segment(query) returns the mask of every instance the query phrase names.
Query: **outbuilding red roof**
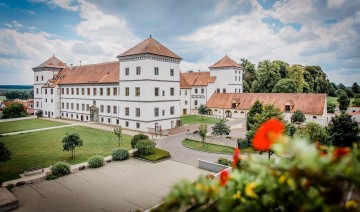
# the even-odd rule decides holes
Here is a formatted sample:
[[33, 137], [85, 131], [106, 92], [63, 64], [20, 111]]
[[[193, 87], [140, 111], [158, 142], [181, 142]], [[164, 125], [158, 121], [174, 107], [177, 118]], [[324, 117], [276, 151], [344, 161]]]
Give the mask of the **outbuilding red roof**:
[[210, 72], [188, 72], [186, 73], [181, 73], [180, 81], [180, 85], [183, 84], [183, 85], [187, 84], [189, 86], [207, 86], [209, 82], [210, 83], [214, 83], [216, 79], [216, 77], [214, 76], [210, 76]]
[[63, 68], [67, 67], [66, 64], [53, 55], [53, 56], [41, 64], [35, 67], [34, 68], [34, 69], [39, 68]]
[[272, 104], [283, 112], [285, 109], [285, 105], [289, 104], [293, 106], [290, 112], [293, 112], [297, 110], [301, 110], [304, 114], [323, 114], [325, 105], [326, 98], [326, 94], [319, 94], [297, 93], [214, 93], [205, 105], [209, 108], [223, 108], [228, 109], [232, 108], [232, 104], [234, 100], [237, 104], [236, 109], [241, 110], [249, 110], [257, 99], [263, 104]]
[[215, 63], [208, 68], [211, 68], [228, 67], [241, 67], [240, 65], [226, 55], [227, 56], [225, 56]]

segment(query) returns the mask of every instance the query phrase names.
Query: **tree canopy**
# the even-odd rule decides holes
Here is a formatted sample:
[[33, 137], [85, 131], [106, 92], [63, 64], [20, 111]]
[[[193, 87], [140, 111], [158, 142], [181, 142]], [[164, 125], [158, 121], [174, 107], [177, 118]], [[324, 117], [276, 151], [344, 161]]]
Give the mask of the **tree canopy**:
[[252, 127], [252, 126], [254, 123], [254, 118], [256, 114], [258, 114], [262, 113], [263, 109], [263, 105], [257, 100], [254, 104], [250, 109], [248, 113], [248, 116], [246, 120], [246, 128], [248, 132]]
[[201, 124], [199, 127], [199, 134], [202, 140], [203, 146], [204, 146], [206, 135], [208, 131], [207, 129], [207, 125], [205, 124]]
[[208, 108], [203, 104], [201, 104], [198, 108], [198, 112], [202, 117], [203, 120], [203, 116], [206, 115], [207, 115], [208, 111]]
[[351, 115], [347, 114], [341, 114], [338, 116], [332, 117], [332, 118], [327, 128], [328, 132], [329, 135], [331, 139], [334, 146], [344, 147], [349, 146], [347, 147], [351, 147], [353, 143], [358, 141], [359, 140], [359, 136], [358, 135], [360, 131], [358, 124], [355, 120], [353, 120]]
[[297, 91], [296, 82], [292, 79], [283, 79], [279, 80], [277, 84], [276, 84], [272, 90], [272, 93], [296, 93]]
[[350, 102], [350, 100], [347, 95], [348, 94], [343, 94], [344, 93], [340, 94], [340, 95], [337, 100], [339, 104], [339, 107], [340, 111], [345, 112], [349, 106]]
[[24, 117], [27, 116], [27, 112], [25, 111], [24, 106], [20, 103], [13, 103], [9, 105], [10, 106], [4, 108], [3, 111], [3, 115], [2, 117], [3, 119], [12, 118]]
[[357, 83], [358, 82], [354, 82], [351, 88], [352, 92], [355, 94], [359, 94], [360, 93], [360, 89]]
[[291, 117], [291, 122], [294, 123], [298, 122], [302, 123], [306, 121], [305, 115], [303, 114], [301, 110], [296, 110]]
[[83, 141], [78, 133], [72, 133], [70, 134], [66, 133], [66, 134], [62, 141], [63, 145], [63, 151], [71, 151], [71, 158], [74, 158], [75, 156], [75, 148], [78, 147], [83, 146]]
[[224, 120], [220, 120], [219, 122], [215, 123], [215, 124], [212, 128], [212, 134], [216, 136], [220, 136], [222, 138], [223, 135], [227, 135], [231, 132], [230, 127], [225, 124]]
[[121, 143], [122, 131], [122, 127], [120, 126], [116, 126], [113, 131], [114, 131], [114, 133], [118, 138], [118, 147], [121, 147]]

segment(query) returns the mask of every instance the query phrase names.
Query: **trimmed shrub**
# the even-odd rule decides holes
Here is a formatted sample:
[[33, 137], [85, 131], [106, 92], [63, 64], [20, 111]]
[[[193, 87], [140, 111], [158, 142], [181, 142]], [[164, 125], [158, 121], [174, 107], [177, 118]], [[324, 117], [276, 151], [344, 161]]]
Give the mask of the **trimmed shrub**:
[[96, 168], [100, 167], [104, 165], [104, 157], [99, 155], [97, 155], [90, 157], [88, 160], [88, 164], [90, 168]]
[[139, 133], [141, 134], [138, 134], [132, 137], [131, 142], [131, 146], [133, 149], [136, 148], [136, 143], [141, 140], [148, 140], [149, 138], [147, 135], [143, 134]]
[[123, 149], [119, 148], [115, 149], [112, 152], [112, 158], [114, 161], [118, 161], [125, 160], [129, 158], [129, 155], [128, 150]]
[[171, 154], [167, 151], [162, 149], [154, 148], [153, 153], [149, 155], [140, 155], [137, 157], [142, 158], [150, 161], [154, 161], [153, 162], [168, 158], [172, 157], [171, 156]]
[[137, 142], [135, 147], [137, 148], [137, 155], [149, 155], [154, 153], [154, 149], [156, 144], [155, 143], [154, 141], [150, 140], [141, 140]]
[[238, 148], [243, 149], [245, 149], [251, 147], [251, 143], [246, 139], [239, 138], [238, 141]]
[[59, 162], [57, 163], [51, 167], [51, 173], [54, 175], [59, 176], [66, 175], [70, 173], [71, 169], [69, 164], [65, 162]]
[[46, 176], [46, 180], [54, 180], [58, 178], [58, 176], [53, 174], [50, 174]]
[[36, 112], [36, 116], [38, 117], [42, 117], [43, 116], [43, 112], [44, 111], [40, 110]]
[[227, 166], [231, 163], [228, 159], [224, 158], [219, 158], [218, 161], [219, 164]]

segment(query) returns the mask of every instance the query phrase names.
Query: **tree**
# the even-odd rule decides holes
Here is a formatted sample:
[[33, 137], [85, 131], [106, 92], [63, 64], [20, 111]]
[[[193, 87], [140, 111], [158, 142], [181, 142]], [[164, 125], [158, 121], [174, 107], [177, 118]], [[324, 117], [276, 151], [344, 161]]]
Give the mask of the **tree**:
[[0, 142], [0, 162], [4, 162], [4, 163], [11, 159], [11, 152], [6, 148], [4, 143]]
[[330, 145], [329, 141], [329, 137], [327, 132], [325, 128], [324, 128], [320, 125], [314, 122], [308, 122], [303, 129], [300, 129], [300, 135], [304, 135], [311, 143], [320, 142], [320, 144], [325, 145]]
[[251, 128], [254, 122], [254, 120], [253, 120], [256, 114], [258, 114], [262, 113], [263, 109], [263, 105], [257, 100], [250, 109], [248, 113], [248, 116], [246, 120], [246, 128], [248, 132]]
[[345, 91], [347, 95], [349, 98], [353, 98], [354, 97], [354, 93], [349, 89], [346, 89]]
[[212, 134], [216, 136], [220, 136], [222, 141], [222, 137], [223, 135], [227, 135], [231, 132], [230, 127], [225, 124], [224, 120], [221, 120], [215, 124], [212, 128]]
[[317, 93], [326, 93], [330, 96], [334, 96], [335, 89], [334, 88], [330, 83], [330, 81], [328, 80], [326, 75], [322, 70], [320, 66], [305, 66], [304, 69], [304, 78], [305, 82], [309, 85], [309, 92], [312, 93], [312, 92]]
[[297, 93], [302, 93], [303, 91], [303, 87], [305, 82], [304, 77], [304, 67], [300, 65], [292, 65], [289, 70], [289, 78], [294, 80], [296, 87]]
[[337, 97], [338, 97], [344, 94], [347, 95], [346, 91], [341, 89], [337, 89], [335, 93]]
[[305, 115], [303, 114], [301, 110], [296, 110], [291, 117], [291, 122], [294, 123], [298, 122], [302, 123], [306, 121]]
[[337, 89], [346, 90], [346, 88], [341, 82], [337, 87], [339, 88]]
[[201, 124], [199, 128], [199, 134], [202, 140], [203, 144], [203, 146], [204, 146], [206, 135], [208, 131], [207, 130], [207, 125], [205, 124]]
[[256, 76], [255, 71], [256, 73], [255, 65], [250, 62], [249, 60], [242, 58], [241, 61], [241, 65], [243, 68], [243, 84], [244, 92], [250, 92], [251, 88], [251, 84], [252, 84], [255, 79], [256, 81]]
[[350, 100], [346, 94], [341, 94], [338, 98], [337, 100], [339, 104], [339, 107], [340, 111], [345, 112], [349, 106], [350, 102]]
[[334, 113], [335, 112], [336, 104], [332, 102], [328, 102], [327, 105], [327, 112], [330, 113]]
[[280, 79], [280, 75], [279, 70], [280, 70], [279, 66], [275, 63], [273, 63], [268, 60], [263, 60], [265, 61], [259, 62], [258, 68], [256, 72], [256, 76], [257, 80], [253, 81], [251, 88], [252, 88], [252, 92], [269, 93], [271, 93], [273, 88], [277, 83]]
[[131, 140], [131, 147], [134, 149], [136, 147], [136, 143], [139, 141], [144, 140], [148, 140], [149, 138], [150, 137], [144, 134], [140, 133], [141, 134], [134, 135]]
[[353, 120], [351, 115], [347, 114], [341, 114], [338, 116], [332, 117], [332, 118], [327, 128], [328, 133], [331, 139], [334, 146], [344, 147], [345, 146], [351, 147], [353, 143], [357, 142], [359, 140], [359, 136], [358, 135], [360, 130], [359, 129], [358, 123], [354, 120]]
[[43, 112], [44, 111], [40, 110], [36, 112], [36, 115], [38, 118], [43, 116]]
[[276, 84], [272, 90], [272, 93], [296, 93], [297, 91], [297, 89], [295, 81], [292, 79], [282, 79], [280, 80], [279, 80], [277, 84]]
[[9, 105], [10, 106], [4, 108], [3, 111], [3, 115], [2, 117], [3, 119], [12, 118], [24, 117], [27, 116], [27, 112], [25, 111], [24, 106], [20, 103], [13, 103]]
[[63, 151], [71, 151], [71, 158], [74, 158], [75, 156], [75, 148], [78, 147], [83, 146], [83, 141], [78, 133], [72, 133], [70, 134], [66, 133], [66, 134], [62, 141], [63, 145]]
[[359, 94], [360, 93], [360, 89], [357, 83], [358, 82], [354, 82], [351, 89], [354, 94]]
[[360, 94], [355, 94], [355, 95], [352, 105], [355, 107], [360, 107]]
[[261, 124], [270, 119], [273, 118], [280, 119], [278, 120], [284, 121], [283, 119], [283, 115], [280, 109], [276, 107], [272, 104], [268, 104], [270, 105], [264, 105], [263, 109], [261, 113], [256, 114], [253, 120], [254, 122], [252, 127], [251, 130], [256, 131], [261, 125]]
[[203, 104], [201, 104], [198, 108], [198, 112], [202, 117], [203, 120], [203, 116], [207, 114], [208, 112], [208, 108]]
[[119, 147], [123, 146], [121, 144], [122, 131], [122, 127], [120, 126], [116, 126], [114, 129], [114, 133], [118, 138], [118, 147]]
[[283, 61], [279, 60], [274, 60], [273, 63], [279, 67], [280, 78], [281, 77], [283, 79], [288, 77], [289, 71], [289, 66], [290, 68], [289, 64]]

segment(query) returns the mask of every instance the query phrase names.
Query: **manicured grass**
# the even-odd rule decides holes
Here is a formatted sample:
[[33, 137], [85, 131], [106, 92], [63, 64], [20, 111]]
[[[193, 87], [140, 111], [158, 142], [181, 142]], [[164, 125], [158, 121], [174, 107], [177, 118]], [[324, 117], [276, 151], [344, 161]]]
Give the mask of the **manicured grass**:
[[16, 121], [4, 122], [0, 122], [0, 134], [13, 132], [17, 132], [27, 130], [37, 129], [51, 127], [57, 126], [66, 125], [66, 124], [60, 122], [50, 121], [42, 119], [40, 119], [34, 118], [36, 119], [31, 119]]
[[170, 153], [168, 151], [161, 149], [155, 148], [154, 153], [150, 155], [138, 155], [137, 157], [152, 161], [158, 161], [163, 159], [168, 158], [170, 157]]
[[[327, 99], [328, 102], [332, 102], [333, 103], [337, 106], [339, 106], [339, 104], [337, 100], [337, 97], [332, 97], [328, 96]], [[352, 105], [354, 98], [351, 98], [350, 101], [350, 105], [348, 106], [352, 107], [354, 105]]]
[[[11, 160], [5, 163], [0, 163], [0, 175], [5, 181], [18, 178], [18, 174], [22, 173], [30, 168], [40, 166], [47, 167], [59, 161], [66, 161], [71, 164], [75, 164], [87, 161], [92, 155], [101, 155], [106, 156], [111, 155], [112, 150], [118, 147], [118, 140], [113, 132], [103, 131], [96, 129], [79, 126], [55, 129], [10, 136], [0, 137], [0, 142], [4, 142], [5, 146], [12, 152]], [[78, 133], [83, 141], [83, 146], [76, 148], [76, 154], [74, 159], [70, 159], [70, 152], [63, 151], [62, 143], [61, 142], [66, 133], [74, 133]], [[122, 140], [122, 148], [127, 149], [131, 149], [130, 141], [132, 136], [123, 135]]]
[[199, 115], [187, 115], [189, 116], [184, 116], [180, 117], [181, 120], [183, 124], [214, 124], [220, 121], [220, 119], [213, 118], [211, 117], [207, 117], [205, 116], [203, 117]]
[[[222, 154], [233, 154], [234, 150], [234, 148], [232, 147], [219, 145], [213, 144], [205, 143], [204, 147], [202, 142], [201, 142], [189, 139], [186, 139], [182, 141], [182, 145], [188, 148], [195, 150], [208, 152]], [[246, 149], [241, 149], [241, 152], [244, 153], [253, 153], [255, 152], [252, 148], [248, 148]]]

